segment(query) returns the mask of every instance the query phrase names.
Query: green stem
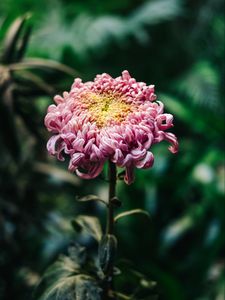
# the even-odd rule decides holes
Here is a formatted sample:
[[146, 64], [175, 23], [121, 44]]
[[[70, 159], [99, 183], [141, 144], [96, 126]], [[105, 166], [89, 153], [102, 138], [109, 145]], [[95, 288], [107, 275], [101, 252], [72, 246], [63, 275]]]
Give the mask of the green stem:
[[[116, 165], [110, 161], [107, 163], [109, 164], [108, 171], [109, 185], [108, 204], [107, 209], [108, 207], [107, 213], [107, 217], [106, 234], [111, 235], [115, 234], [114, 233], [114, 205], [111, 200], [115, 197], [116, 190], [116, 186], [117, 174]], [[117, 299], [114, 297], [112, 298], [111, 293], [113, 289], [113, 263], [111, 263], [109, 272], [108, 273], [106, 278], [107, 284], [107, 294], [106, 299]]]
[[115, 198], [116, 188], [116, 175], [117, 177], [116, 170], [116, 165], [110, 161], [109, 162], [109, 167], [108, 171], [109, 175], [109, 186], [108, 205], [108, 212], [107, 221], [106, 234], [113, 234], [114, 230], [114, 210], [113, 212], [114, 207], [113, 203], [111, 201], [114, 196]]

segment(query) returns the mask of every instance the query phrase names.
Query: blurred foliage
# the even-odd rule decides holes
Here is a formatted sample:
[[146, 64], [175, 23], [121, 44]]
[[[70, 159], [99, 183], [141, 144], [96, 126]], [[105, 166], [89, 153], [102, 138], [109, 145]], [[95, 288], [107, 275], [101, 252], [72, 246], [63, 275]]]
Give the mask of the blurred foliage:
[[[0, 229], [0, 267], [1, 271], [0, 288], [0, 299], [30, 299], [35, 287], [44, 271], [62, 255], [50, 273], [61, 284], [69, 275], [71, 286], [78, 285], [81, 295], [88, 286], [95, 286], [96, 282], [78, 272], [70, 278], [71, 267], [77, 269], [71, 256], [66, 255], [70, 241], [75, 239], [83, 247], [88, 248], [92, 255], [90, 262], [96, 257], [96, 241], [87, 234], [74, 233], [69, 221], [79, 214], [81, 223], [83, 215], [101, 216], [101, 224], [105, 222], [105, 207], [100, 201], [76, 201], [76, 195], [97, 194], [100, 199], [106, 199], [107, 185], [101, 178], [91, 181], [82, 181], [66, 171], [66, 164], [59, 164], [47, 155], [45, 146], [47, 135], [43, 125], [43, 119], [53, 94], [68, 89], [73, 80], [70, 68], [78, 70], [84, 80], [90, 80], [98, 73], [106, 72], [116, 76], [124, 69], [128, 69], [134, 77], [149, 84], [155, 83], [158, 96], [165, 104], [165, 109], [175, 115], [174, 131], [180, 140], [180, 153], [174, 156], [167, 152], [166, 144], [154, 145], [155, 163], [151, 170], [137, 170], [135, 184], [128, 187], [121, 181], [118, 186], [118, 196], [123, 206], [117, 209], [118, 214], [131, 209], [141, 208], [149, 212], [150, 220], [140, 215], [128, 216], [118, 221], [116, 227], [118, 242], [117, 266], [119, 270], [115, 284], [118, 298], [125, 299], [125, 294], [144, 299], [150, 299], [152, 292], [143, 295], [139, 287], [156, 290], [160, 299], [222, 300], [224, 293], [224, 226], [225, 221], [224, 198], [224, 102], [224, 2], [220, 0], [156, 0], [146, 1], [128, 0], [100, 1], [94, 0], [80, 1], [56, 1], [6, 0], [0, 2], [0, 49], [1, 54], [0, 71]], [[63, 270], [65, 277], [60, 279], [57, 274]], [[50, 293], [58, 292], [49, 285]]]

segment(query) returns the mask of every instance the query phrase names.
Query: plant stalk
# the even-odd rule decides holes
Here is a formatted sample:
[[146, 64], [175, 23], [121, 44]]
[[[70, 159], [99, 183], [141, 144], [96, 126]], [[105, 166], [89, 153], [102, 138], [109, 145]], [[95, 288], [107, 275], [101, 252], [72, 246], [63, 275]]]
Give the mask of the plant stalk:
[[109, 180], [109, 186], [108, 205], [108, 210], [107, 221], [106, 234], [113, 234], [114, 232], [114, 206], [111, 200], [112, 200], [113, 197], [115, 197], [116, 189], [116, 175], [117, 177], [116, 169], [116, 165], [110, 161], [109, 162], [108, 176]]
[[[112, 200], [115, 196], [116, 192], [116, 186], [117, 174], [116, 165], [110, 161], [108, 163], [108, 173], [109, 185], [108, 204], [107, 217], [106, 234], [111, 235], [115, 234], [114, 233], [114, 203], [113, 205]], [[107, 298], [105, 299], [115, 299], [115, 297], [110, 296], [113, 289], [113, 267], [114, 269], [113, 262], [112, 262], [106, 278], [107, 282]]]

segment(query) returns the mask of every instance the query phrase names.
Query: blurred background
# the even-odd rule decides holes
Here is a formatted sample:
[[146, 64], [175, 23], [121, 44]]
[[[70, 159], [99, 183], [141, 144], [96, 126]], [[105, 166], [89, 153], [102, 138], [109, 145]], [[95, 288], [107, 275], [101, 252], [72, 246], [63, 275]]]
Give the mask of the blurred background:
[[[117, 77], [125, 68], [139, 81], [155, 85], [158, 99], [164, 102], [166, 111], [175, 115], [175, 126], [173, 130], [180, 142], [180, 152], [173, 156], [168, 150], [165, 142], [151, 148], [155, 156], [155, 166], [149, 170], [137, 170], [135, 184], [127, 186], [121, 181], [118, 185], [118, 195], [124, 204], [117, 212], [129, 209], [142, 208], [150, 212], [151, 220], [138, 215], [125, 218], [116, 226], [119, 245], [118, 261], [124, 258], [140, 272], [157, 282], [158, 299], [207, 300], [224, 300], [224, 226], [225, 220], [224, 197], [224, 76], [224, 1], [220, 0], [138, 0], [110, 0], [106, 1], [88, 0], [52, 0], [48, 1], [20, 0], [5, 0], [0, 2], [0, 45], [1, 49], [0, 76], [0, 268], [0, 299], [9, 300], [15, 299], [19, 300], [30, 299], [35, 286], [45, 270], [66, 248], [75, 235], [70, 224], [71, 218], [81, 213], [99, 215], [104, 224], [105, 210], [99, 203], [78, 204], [75, 197], [87, 194], [96, 194], [102, 197], [107, 197], [107, 184], [100, 178], [90, 181], [83, 181], [67, 171], [67, 163], [59, 163], [47, 154], [46, 145], [48, 134], [43, 124], [47, 106], [52, 103], [52, 95], [69, 89], [75, 76], [81, 77], [84, 81], [93, 79], [96, 74], [105, 72]], [[123, 290], [128, 276], [122, 273], [115, 284]], [[133, 287], [125, 286], [128, 291]], [[87, 238], [83, 243], [89, 243]]]

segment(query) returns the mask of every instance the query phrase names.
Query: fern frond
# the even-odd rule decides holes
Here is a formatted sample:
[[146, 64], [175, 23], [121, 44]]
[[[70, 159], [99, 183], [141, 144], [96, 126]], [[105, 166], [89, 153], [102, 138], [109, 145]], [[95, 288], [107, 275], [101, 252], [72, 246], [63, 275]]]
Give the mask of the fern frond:
[[70, 46], [76, 54], [85, 59], [89, 54], [90, 50], [95, 53], [99, 53], [99, 49], [104, 49], [113, 42], [120, 45], [127, 40], [127, 38], [132, 36], [139, 42], [145, 42], [150, 37], [145, 27], [155, 25], [173, 19], [182, 13], [182, 0], [155, 0], [153, 1], [148, 1], [139, 7], [136, 11], [125, 17], [107, 15], [96, 17], [85, 14], [79, 15], [70, 25], [65, 25], [61, 8], [58, 4], [53, 11], [52, 9], [42, 21], [39, 29], [33, 41], [35, 46], [37, 43], [40, 50], [42, 47], [44, 51], [49, 53], [50, 56], [54, 58], [58, 58], [62, 52], [64, 45]]
[[176, 85], [176, 89], [190, 101], [194, 104], [200, 106], [213, 110], [217, 110], [219, 106], [220, 102], [219, 95], [219, 78], [217, 70], [208, 62], [204, 61], [200, 61], [193, 66], [181, 79], [177, 81]]

